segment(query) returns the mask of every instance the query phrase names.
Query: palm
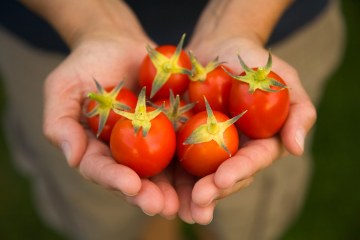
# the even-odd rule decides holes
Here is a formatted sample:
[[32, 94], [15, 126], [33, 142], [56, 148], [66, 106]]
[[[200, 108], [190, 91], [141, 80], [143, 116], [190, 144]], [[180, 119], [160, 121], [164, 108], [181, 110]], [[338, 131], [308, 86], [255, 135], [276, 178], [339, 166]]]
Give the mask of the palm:
[[[289, 152], [295, 155], [301, 155], [303, 150], [295, 140], [296, 131], [301, 128], [308, 130], [314, 124], [314, 120], [312, 116], [314, 112], [314, 108], [302, 86], [297, 74], [293, 68], [283, 61], [276, 57], [273, 57], [273, 66], [272, 70], [284, 79], [290, 88], [290, 112], [287, 120], [285, 124], [278, 135], [267, 139], [252, 140], [243, 136], [240, 142], [240, 149], [235, 155], [223, 163], [214, 174], [209, 175], [198, 180], [180, 170], [175, 183], [180, 200], [180, 207], [179, 214], [182, 219], [187, 222], [194, 221], [201, 224], [206, 224], [211, 221], [214, 208], [217, 200], [223, 198], [248, 186], [253, 180], [253, 176], [258, 172], [272, 164], [276, 160], [286, 153], [283, 146]], [[189, 42], [188, 50], [191, 50], [201, 63], [205, 65], [214, 59], [218, 56], [220, 61], [225, 61], [230, 68], [238, 75], [242, 70], [235, 51], [238, 50], [243, 60], [250, 67], [254, 67], [265, 66], [268, 55], [268, 51], [257, 44], [247, 39], [243, 39], [239, 38], [217, 42], [210, 40], [206, 42], [196, 43]]]
[[150, 180], [140, 179], [134, 171], [127, 167], [116, 162], [113, 158], [108, 146], [96, 138], [90, 130], [86, 119], [82, 113], [82, 108], [86, 103], [86, 93], [97, 90], [92, 78], [96, 78], [103, 87], [113, 86], [119, 83], [125, 75], [125, 87], [137, 93], [138, 91], [137, 74], [142, 60], [147, 53], [145, 47], [146, 41], [138, 42], [131, 40], [96, 39], [80, 44], [61, 65], [50, 74], [45, 83], [44, 89], [45, 97], [44, 122], [44, 131], [47, 138], [57, 147], [64, 149], [71, 145], [71, 152], [68, 156], [69, 165], [76, 168], [83, 177], [106, 188], [120, 193], [121, 197], [131, 204], [140, 207], [149, 215], [160, 213], [166, 216], [173, 216], [178, 210], [176, 193], [169, 183], [168, 177], [163, 172]]

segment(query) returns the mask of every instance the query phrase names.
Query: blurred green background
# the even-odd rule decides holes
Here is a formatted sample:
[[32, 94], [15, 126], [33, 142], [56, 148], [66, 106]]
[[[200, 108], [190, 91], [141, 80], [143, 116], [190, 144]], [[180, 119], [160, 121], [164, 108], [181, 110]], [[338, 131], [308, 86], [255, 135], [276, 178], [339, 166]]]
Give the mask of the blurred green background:
[[285, 235], [283, 240], [311, 239], [342, 240], [353, 240], [360, 239], [360, 158], [358, 154], [360, 147], [360, 77], [359, 73], [360, 57], [360, 0], [342, 0], [342, 6], [348, 28], [347, 45], [344, 59], [340, 67], [328, 82], [323, 100], [317, 109], [318, 117], [312, 151], [314, 155], [315, 170], [312, 182], [304, 209], [299, 219]]
[[[328, 82], [323, 99], [318, 109], [318, 117], [313, 148], [315, 170], [304, 209], [299, 217], [281, 240], [295, 240], [300, 239], [315, 240], [351, 240], [360, 239], [360, 156], [357, 157], [360, 147], [360, 76], [359, 72], [360, 66], [360, 0], [342, 0], [342, 6], [346, 19], [348, 30], [347, 46], [344, 61]], [[27, 179], [15, 172], [12, 165], [6, 142], [3, 136], [3, 129], [0, 129], [0, 240], [45, 239], [55, 240], [64, 238], [45, 226], [38, 217], [34, 209], [30, 186]], [[4, 107], [5, 101], [0, 81], [0, 115]], [[189, 233], [189, 238], [197, 239]]]

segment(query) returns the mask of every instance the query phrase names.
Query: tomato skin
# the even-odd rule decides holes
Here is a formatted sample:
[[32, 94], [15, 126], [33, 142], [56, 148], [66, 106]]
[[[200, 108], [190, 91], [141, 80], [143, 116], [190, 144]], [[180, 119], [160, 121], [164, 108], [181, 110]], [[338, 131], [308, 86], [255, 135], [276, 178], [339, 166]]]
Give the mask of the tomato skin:
[[[175, 96], [178, 94], [181, 95], [185, 92], [188, 87], [190, 80], [186, 74], [172, 74], [168, 80], [165, 83], [153, 97], [152, 100], [164, 99], [168, 98], [170, 94], [169, 91], [171, 88]], [[148, 54], [144, 59], [140, 67], [139, 76], [139, 84], [142, 89], [145, 85], [147, 89], [146, 95], [149, 99], [150, 95], [153, 81], [156, 75], [157, 71], [150, 58]], [[187, 54], [181, 49], [178, 65], [183, 68], [191, 70], [192, 67], [191, 62]], [[170, 45], [164, 45], [156, 48], [155, 50], [159, 52], [169, 58], [169, 60], [176, 50], [176, 46]]]
[[[161, 113], [151, 121], [151, 127], [146, 137], [143, 139], [142, 129], [141, 127], [135, 136], [134, 129], [131, 120], [123, 118], [117, 122], [113, 129], [110, 140], [110, 148], [114, 158], [119, 163], [127, 166], [134, 170], [141, 178], [148, 178], [161, 172], [171, 161], [176, 149], [176, 137], [175, 132], [171, 123], [168, 119], [165, 114]], [[145, 108], [147, 112], [156, 110], [154, 109], [156, 108], [149, 107]]]
[[[99, 138], [105, 142], [109, 142], [110, 140], [111, 131], [118, 120], [122, 117], [114, 112], [115, 111], [111, 110], [110, 111], [108, 118], [102, 131], [99, 136]], [[125, 88], [122, 88], [116, 98], [116, 100], [125, 104], [131, 108], [131, 109], [135, 109], [137, 101], [137, 96], [131, 91]], [[97, 134], [99, 125], [99, 115], [94, 116], [88, 119], [89, 124], [92, 131], [96, 134]], [[91, 100], [86, 111], [89, 112], [98, 105], [98, 102]], [[107, 90], [105, 91], [109, 92], [115, 87], [109, 87], [104, 89]]]
[[234, 79], [225, 72], [221, 67], [225, 67], [228, 72], [232, 73], [231, 69], [221, 64], [212, 71], [208, 73], [205, 82], [195, 81], [190, 81], [188, 89], [189, 98], [191, 103], [198, 102], [194, 107], [195, 112], [197, 113], [202, 111], [206, 111], [204, 96], [206, 97], [209, 104], [214, 111], [219, 111], [225, 114], [230, 117], [229, 102], [229, 97], [232, 84]]
[[[231, 156], [213, 140], [207, 142], [188, 145], [183, 145], [184, 142], [197, 127], [207, 123], [207, 112], [204, 111], [196, 114], [187, 121], [180, 130], [177, 137], [177, 155], [180, 162], [185, 169], [192, 174], [201, 177], [214, 173], [221, 164]], [[235, 126], [231, 124], [224, 132], [224, 142], [232, 156], [238, 151], [239, 141], [238, 133]], [[229, 119], [225, 114], [214, 110], [213, 112], [218, 122], [223, 122]]]
[[[159, 106], [161, 107], [165, 101], [165, 109], [170, 109], [170, 100], [168, 99], [161, 99], [156, 101], [155, 100], [154, 104]], [[191, 109], [180, 115], [183, 116], [184, 116], [188, 118], [191, 118], [195, 113], [193, 109]], [[179, 108], [184, 106], [188, 104], [185, 101], [181, 100], [180, 99]], [[181, 127], [182, 127], [184, 123], [178, 121], [177, 124], [177, 133]]]
[[[266, 92], [258, 89], [252, 94], [249, 93], [249, 84], [235, 80], [231, 88], [229, 105], [231, 116], [235, 116], [243, 111], [248, 110], [248, 112], [238, 120], [235, 124], [240, 131], [247, 136], [254, 139], [267, 138], [276, 134], [283, 125], [287, 118], [290, 106], [290, 98], [288, 89], [284, 89], [278, 92]], [[272, 71], [266, 77], [277, 79], [281, 84], [287, 85], [282, 78]], [[279, 89], [281, 88], [271, 86], [272, 89]], [[245, 72], [239, 75], [244, 76]], [[257, 67], [252, 69], [257, 70]]]

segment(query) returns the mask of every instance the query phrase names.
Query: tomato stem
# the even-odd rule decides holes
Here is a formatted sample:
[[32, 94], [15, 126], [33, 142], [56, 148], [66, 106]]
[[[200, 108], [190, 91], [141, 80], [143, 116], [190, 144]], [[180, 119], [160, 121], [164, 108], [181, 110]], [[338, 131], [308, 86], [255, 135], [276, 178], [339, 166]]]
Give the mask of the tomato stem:
[[167, 72], [171, 72], [171, 71], [173, 67], [171, 63], [165, 63], [163, 66], [163, 71]]
[[224, 122], [217, 122], [212, 110], [204, 95], [207, 113], [207, 124], [201, 125], [195, 129], [185, 141], [183, 144], [185, 145], [202, 143], [207, 142], [213, 140], [223, 149], [228, 153], [231, 158], [231, 154], [226, 145], [224, 139], [224, 133], [226, 129], [237, 121], [246, 111]]
[[112, 106], [112, 99], [110, 99], [107, 97], [91, 92], [89, 92], [87, 96], [88, 98], [97, 102], [104, 107], [111, 108]]
[[[171, 121], [175, 131], [177, 131], [177, 123], [180, 122], [185, 123], [188, 119], [188, 118], [182, 115], [184, 113], [192, 109], [197, 103], [197, 102], [185, 105], [185, 106], [180, 107], [180, 99], [179, 95], [176, 95], [176, 98], [175, 98], [172, 90], [170, 88], [170, 98], [169, 96], [170, 104], [170, 109], [165, 109], [165, 107], [162, 111], [168, 118]], [[153, 103], [149, 101], [150, 105], [157, 109], [161, 107]]]
[[165, 104], [161, 107], [151, 112], [146, 112], [146, 98], [145, 94], [146, 90], [146, 87], [143, 87], [138, 97], [138, 100], [137, 105], [135, 109], [135, 113], [131, 113], [123, 111], [120, 111], [116, 109], [113, 109], [114, 112], [131, 120], [132, 120], [132, 124], [134, 128], [134, 132], [136, 136], [138, 130], [142, 127], [143, 138], [145, 138], [151, 127], [151, 120], [153, 119], [161, 113], [163, 109]]
[[209, 123], [208, 128], [208, 130], [210, 134], [214, 134], [218, 132], [219, 128], [218, 124], [216, 120], [217, 119], [211, 119], [213, 120]]
[[178, 45], [174, 54], [169, 58], [152, 48], [147, 44], [146, 47], [149, 56], [152, 62], [156, 69], [156, 75], [153, 81], [150, 96], [151, 99], [168, 80], [172, 74], [177, 74], [177, 73], [190, 75], [191, 71], [185, 68], [180, 67], [178, 64], [185, 36], [184, 33]]
[[125, 80], [125, 76], [122, 81], [117, 85], [109, 93], [97, 82], [95, 78], [92, 78], [95, 82], [98, 93], [89, 92], [87, 96], [88, 98], [95, 101], [100, 103], [93, 109], [88, 114], [84, 108], [84, 115], [89, 118], [98, 115], [100, 119], [99, 124], [97, 136], [98, 138], [104, 127], [108, 117], [111, 109], [131, 110], [131, 108], [125, 104], [122, 103], [116, 100], [117, 97], [120, 92]]
[[176, 95], [175, 101], [171, 101], [171, 98], [174, 99], [174, 96], [172, 91], [170, 88], [170, 108], [169, 115], [171, 119], [176, 119], [179, 115], [180, 98], [179, 95]]
[[[224, 68], [223, 68], [226, 73], [230, 76], [235, 79], [249, 84], [249, 93], [251, 94], [257, 89], [268, 92], [277, 92], [285, 89], [289, 89], [290, 88], [281, 83], [277, 80], [272, 78], [267, 77], [271, 70], [272, 64], [272, 58], [270, 48], [269, 50], [269, 54], [268, 61], [265, 67], [264, 68], [260, 67], [255, 70], [248, 67], [243, 61], [240, 56], [238, 52], [236, 52], [238, 56], [239, 61], [242, 67], [245, 72], [245, 76], [238, 76], [230, 73]], [[279, 89], [275, 90], [270, 87], [273, 86], [279, 87]]]
[[204, 68], [199, 62], [196, 57], [195, 58], [191, 50], [189, 52], [190, 59], [192, 63], [193, 67], [191, 74], [189, 77], [191, 81], [197, 81], [204, 82], [206, 79], [208, 73], [212, 71], [217, 67], [226, 62], [218, 62], [218, 57], [217, 57], [212, 61]]
[[257, 70], [255, 78], [257, 81], [262, 81], [266, 79], [266, 75], [264, 69], [265, 68], [259, 67]]

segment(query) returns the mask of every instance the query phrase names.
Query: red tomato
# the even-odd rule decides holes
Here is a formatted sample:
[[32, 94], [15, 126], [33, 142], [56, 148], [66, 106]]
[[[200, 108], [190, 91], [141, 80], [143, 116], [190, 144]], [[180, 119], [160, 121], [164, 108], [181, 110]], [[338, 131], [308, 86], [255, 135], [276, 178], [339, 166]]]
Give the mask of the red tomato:
[[[189, 84], [189, 80], [188, 75], [184, 74], [176, 73], [171, 75], [165, 83], [157, 92], [152, 98], [152, 100], [165, 99], [169, 97], [169, 90], [172, 89], [175, 95], [182, 95], [186, 90]], [[139, 77], [139, 83], [141, 88], [146, 86], [148, 90], [146, 94], [149, 99], [152, 88], [153, 81], [157, 73], [157, 70], [154, 65], [148, 54], [143, 61], [140, 68]], [[177, 47], [172, 45], [164, 45], [156, 48], [155, 50], [162, 54], [170, 59], [174, 54]], [[178, 66], [190, 70], [191, 68], [191, 63], [189, 58], [187, 54], [182, 50], [178, 61]]]
[[[186, 170], [194, 175], [201, 177], [208, 175], [215, 172], [222, 162], [226, 160], [230, 157], [228, 152], [222, 148], [221, 148], [219, 144], [213, 140], [196, 144], [184, 145], [185, 140], [201, 125], [207, 124], [208, 117], [207, 112], [204, 111], [196, 114], [187, 121], [180, 130], [177, 137], [177, 155], [182, 165]], [[235, 126], [232, 123], [223, 133], [223, 138], [225, 145], [231, 154], [232, 156], [238, 151], [239, 141], [238, 133]], [[224, 122], [230, 119], [226, 115], [215, 110], [213, 113], [218, 122]]]
[[[154, 104], [160, 107], [161, 106], [162, 106], [165, 101], [165, 109], [170, 110], [170, 100], [168, 99], [163, 99], [155, 101]], [[181, 114], [179, 115], [188, 119], [194, 115], [195, 113], [193, 109], [193, 108]], [[182, 126], [183, 126], [184, 122], [181, 122], [180, 119], [177, 122], [177, 127], [176, 131], [177, 133]], [[183, 107], [189, 104], [187, 104], [187, 103], [181, 100], [180, 100], [179, 104], [179, 108]]]
[[[229, 104], [231, 115], [234, 116], [248, 109], [248, 112], [235, 123], [239, 130], [248, 137], [256, 139], [261, 138], [267, 138], [272, 136], [278, 132], [286, 120], [288, 115], [290, 104], [289, 92], [288, 89], [284, 89], [278, 92], [268, 92], [258, 89], [251, 94], [249, 92], [249, 85], [250, 84], [235, 80], [232, 86], [230, 96]], [[286, 85], [284, 81], [274, 72], [271, 71], [266, 77], [275, 79], [284, 85]], [[270, 86], [271, 89], [276, 90], [281, 89], [280, 87]], [[245, 72], [239, 75], [244, 76]], [[253, 68], [253, 70], [257, 70], [257, 68]]]
[[228, 72], [233, 73], [227, 66], [220, 65], [212, 71], [208, 73], [204, 82], [196, 81], [190, 81], [188, 91], [190, 102], [198, 102], [194, 108], [195, 112], [206, 111], [205, 101], [203, 96], [205, 96], [211, 107], [214, 111], [220, 111], [230, 117], [229, 102], [229, 98], [231, 87], [233, 82], [233, 78], [226, 73], [221, 67], [225, 68]]
[[[99, 136], [99, 138], [106, 142], [109, 142], [110, 140], [111, 131], [116, 123], [121, 117], [121, 116], [117, 114], [112, 110], [110, 110], [110, 112], [104, 127]], [[132, 109], [136, 107], [137, 100], [137, 96], [129, 90], [124, 88], [122, 88], [116, 98], [116, 100], [126, 105]], [[95, 115], [94, 117], [87, 118], [91, 129], [95, 134], [97, 134], [99, 126], [99, 119], [100, 121], [99, 115]], [[87, 111], [88, 113], [98, 105], [98, 102], [91, 100], [88, 106]], [[104, 89], [107, 90], [105, 91], [110, 92], [115, 87], [109, 87]]]
[[[151, 127], [145, 138], [143, 134], [141, 127], [135, 136], [134, 132], [134, 128], [131, 120], [123, 118], [117, 122], [113, 129], [110, 140], [110, 148], [114, 158], [119, 163], [127, 166], [134, 170], [141, 178], [148, 178], [161, 172], [171, 161], [176, 149], [176, 137], [175, 132], [171, 123], [163, 112], [151, 120]], [[146, 107], [147, 112], [153, 111], [156, 109], [151, 107]]]

